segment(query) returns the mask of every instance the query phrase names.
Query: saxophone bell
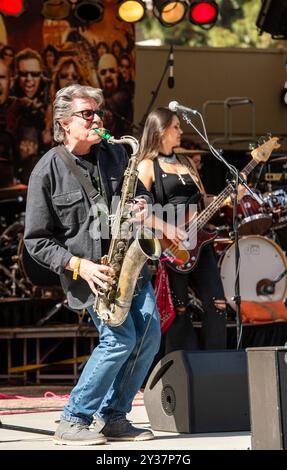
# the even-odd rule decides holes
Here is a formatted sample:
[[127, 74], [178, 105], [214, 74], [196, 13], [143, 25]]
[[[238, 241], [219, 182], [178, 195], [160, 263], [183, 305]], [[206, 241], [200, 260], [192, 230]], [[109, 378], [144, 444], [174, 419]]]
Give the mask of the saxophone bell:
[[104, 324], [114, 327], [120, 326], [126, 319], [130, 309], [137, 281], [144, 264], [148, 259], [153, 260], [159, 259], [161, 252], [161, 246], [159, 240], [155, 238], [151, 230], [144, 227], [138, 231], [134, 240], [129, 247], [123, 260], [120, 276], [117, 283], [115, 291], [103, 291], [98, 293], [94, 306], [94, 310]]

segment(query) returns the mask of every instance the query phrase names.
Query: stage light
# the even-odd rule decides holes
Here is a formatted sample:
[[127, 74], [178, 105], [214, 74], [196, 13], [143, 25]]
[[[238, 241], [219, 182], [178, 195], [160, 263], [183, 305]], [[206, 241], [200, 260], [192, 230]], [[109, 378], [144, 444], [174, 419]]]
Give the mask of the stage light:
[[142, 20], [143, 17], [145, 13], [145, 4], [142, 0], [137, 1], [133, 1], [129, 0], [127, 1], [119, 0], [118, 3], [117, 10], [117, 14], [119, 18], [123, 21], [130, 23], [134, 23]]
[[218, 6], [216, 2], [211, 0], [212, 1], [191, 1], [190, 6], [189, 21], [195, 25], [199, 26], [204, 29], [208, 29], [212, 28], [215, 24], [217, 20], [218, 14]]
[[0, 0], [0, 13], [3, 13], [4, 15], [11, 16], [18, 16], [22, 14], [24, 10], [24, 1], [22, 0]]
[[100, 22], [103, 16], [103, 1], [95, 0], [83, 0], [85, 1], [80, 1], [76, 4], [74, 12], [75, 17], [81, 22], [85, 23]]
[[183, 18], [186, 12], [187, 6], [187, 2], [184, 0], [173, 1], [163, 0], [154, 0], [154, 9], [153, 7], [154, 14], [161, 23], [165, 26], [172, 26], [180, 22]]
[[55, 20], [61, 20], [69, 16], [70, 10], [70, 5], [68, 0], [48, 0], [44, 2], [41, 13], [46, 19]]
[[103, 1], [95, 0], [46, 0], [43, 5], [42, 14], [45, 18], [53, 20], [61, 20], [69, 17], [72, 22], [73, 16], [81, 23], [86, 23], [97, 22], [101, 20], [103, 15]]

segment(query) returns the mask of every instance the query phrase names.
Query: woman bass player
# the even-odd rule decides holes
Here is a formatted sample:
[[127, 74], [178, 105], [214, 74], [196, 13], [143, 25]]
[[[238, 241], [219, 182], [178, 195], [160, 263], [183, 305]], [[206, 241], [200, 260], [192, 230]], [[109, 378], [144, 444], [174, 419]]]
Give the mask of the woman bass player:
[[[167, 332], [166, 339], [166, 352], [178, 349], [217, 349], [226, 348], [226, 305], [223, 287], [218, 268], [215, 254], [212, 244], [206, 244], [201, 250], [199, 259], [194, 269], [188, 273], [177, 272], [168, 266], [168, 274], [173, 301], [176, 311], [176, 318]], [[149, 191], [153, 191], [155, 202], [162, 205], [169, 204], [176, 206], [181, 203], [187, 205], [191, 202], [201, 199], [204, 206], [208, 205], [213, 199], [207, 196], [197, 171], [191, 159], [177, 155], [173, 149], [180, 145], [182, 132], [178, 115], [167, 108], [160, 107], [151, 112], [146, 121], [141, 142], [141, 159], [138, 167], [139, 177]], [[202, 301], [204, 312], [201, 332], [200, 345], [187, 315], [188, 295], [188, 288], [190, 284], [195, 291], [198, 297]], [[175, 237], [178, 240], [183, 240], [185, 236], [182, 230], [177, 229]], [[164, 232], [169, 227], [163, 222]]]

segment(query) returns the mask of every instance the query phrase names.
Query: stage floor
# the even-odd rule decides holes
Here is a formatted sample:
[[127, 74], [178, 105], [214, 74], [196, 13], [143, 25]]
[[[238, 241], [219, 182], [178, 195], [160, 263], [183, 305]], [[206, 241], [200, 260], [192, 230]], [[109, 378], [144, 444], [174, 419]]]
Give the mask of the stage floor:
[[[58, 446], [53, 443], [50, 436], [23, 431], [0, 428], [0, 451], [5, 450], [79, 450], [116, 451], [128, 451], [132, 450], [156, 452], [171, 451], [175, 450], [188, 452], [195, 450], [247, 450], [251, 448], [251, 438], [250, 433], [246, 432], [227, 433], [183, 434], [155, 431], [155, 440], [140, 442], [111, 442], [105, 445], [89, 446]], [[17, 392], [13, 391], [13, 395], [22, 396], [26, 398], [0, 399], [0, 417], [2, 424], [52, 431], [56, 429], [61, 410], [67, 400], [63, 394], [61, 398], [52, 395], [44, 400], [42, 391], [36, 398], [28, 397], [27, 388], [18, 387]], [[140, 391], [134, 401], [132, 410], [128, 417], [134, 424], [143, 427], [149, 427], [149, 421], [143, 401], [143, 395]], [[11, 394], [11, 390], [2, 388], [0, 394]]]

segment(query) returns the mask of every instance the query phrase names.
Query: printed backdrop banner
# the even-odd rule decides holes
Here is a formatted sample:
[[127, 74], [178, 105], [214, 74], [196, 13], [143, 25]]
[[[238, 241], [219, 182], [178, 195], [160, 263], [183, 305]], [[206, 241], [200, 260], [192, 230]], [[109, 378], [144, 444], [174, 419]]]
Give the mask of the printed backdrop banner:
[[0, 17], [0, 187], [6, 187], [18, 182], [27, 184], [30, 173], [36, 162], [54, 144], [52, 129], [52, 104], [56, 93], [60, 88], [76, 83], [102, 88], [104, 94], [106, 111], [104, 125], [116, 138], [132, 133], [135, 66], [135, 41], [134, 26], [116, 19], [116, 0], [104, 0], [103, 18], [98, 22], [90, 24], [81, 22], [72, 14], [75, 1], [71, 2], [71, 12], [67, 18], [59, 21], [46, 19], [41, 13], [43, 6], [43, 0], [25, 0], [26, 10], [18, 17]]

